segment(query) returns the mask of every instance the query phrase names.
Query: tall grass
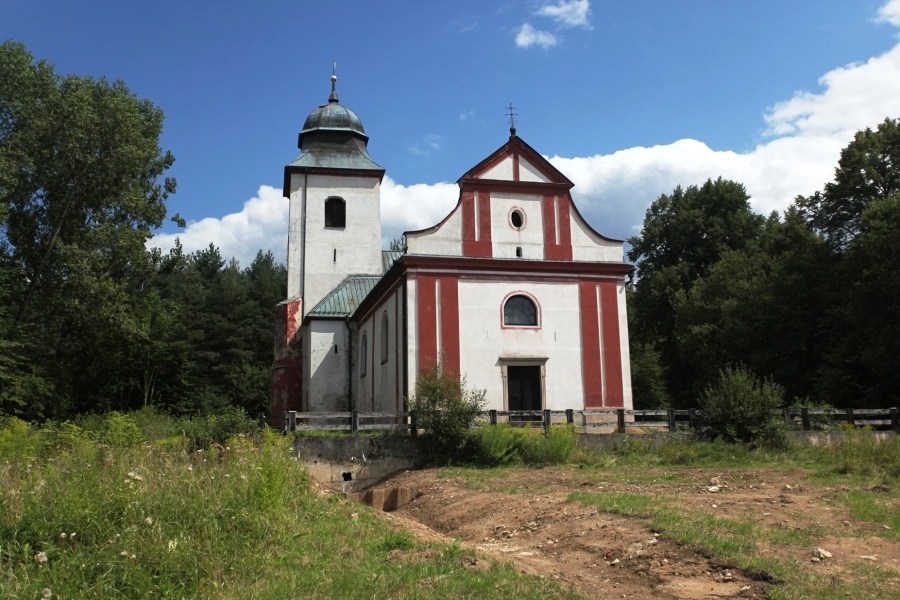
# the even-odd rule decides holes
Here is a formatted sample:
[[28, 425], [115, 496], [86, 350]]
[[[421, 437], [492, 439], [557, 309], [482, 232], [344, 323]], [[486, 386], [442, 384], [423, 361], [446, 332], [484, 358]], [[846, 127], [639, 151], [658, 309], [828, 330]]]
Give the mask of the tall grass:
[[[235, 435], [192, 452], [199, 438], [187, 438], [188, 425], [151, 414], [140, 416], [112, 415], [72, 424], [36, 428], [14, 419], [0, 423], [0, 598], [127, 598], [355, 598], [368, 596], [434, 598], [457, 597], [566, 597], [555, 584], [519, 575], [503, 564], [470, 571], [471, 553], [456, 546], [424, 546], [404, 532], [393, 530], [370, 509], [333, 496], [320, 496], [310, 485], [305, 472], [291, 455], [290, 440], [261, 431]], [[223, 430], [214, 423], [209, 431]]]

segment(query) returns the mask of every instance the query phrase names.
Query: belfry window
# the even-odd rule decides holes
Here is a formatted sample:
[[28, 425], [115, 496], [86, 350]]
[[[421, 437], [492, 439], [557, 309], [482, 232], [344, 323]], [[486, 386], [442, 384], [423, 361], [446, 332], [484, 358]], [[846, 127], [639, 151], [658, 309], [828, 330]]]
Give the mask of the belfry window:
[[505, 326], [538, 326], [538, 319], [537, 308], [535, 304], [531, 299], [524, 295], [513, 295], [506, 302], [503, 309], [503, 321]]
[[346, 203], [341, 197], [329, 197], [325, 202], [325, 228], [344, 228], [346, 221]]

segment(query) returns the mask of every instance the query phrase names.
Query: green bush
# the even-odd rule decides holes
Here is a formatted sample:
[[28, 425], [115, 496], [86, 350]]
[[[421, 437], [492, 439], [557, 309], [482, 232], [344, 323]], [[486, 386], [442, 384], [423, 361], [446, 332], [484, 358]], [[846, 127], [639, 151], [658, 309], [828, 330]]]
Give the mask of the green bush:
[[104, 420], [100, 436], [101, 441], [105, 444], [111, 447], [118, 448], [135, 447], [145, 441], [143, 434], [135, 419], [131, 415], [126, 415], [116, 412], [112, 412], [107, 414]]
[[202, 417], [196, 417], [182, 421], [182, 427], [184, 434], [190, 441], [190, 450], [205, 449], [214, 444], [225, 445], [230, 437], [236, 435], [249, 435], [255, 433], [260, 428], [255, 420], [250, 418], [239, 407], [229, 406], [218, 412]]
[[538, 466], [556, 464], [563, 464], [569, 461], [573, 454], [576, 446], [574, 428], [569, 425], [564, 426], [554, 426], [550, 428], [546, 435], [527, 435], [523, 437], [523, 445], [521, 451], [522, 459], [526, 464]]
[[701, 418], [705, 435], [712, 439], [721, 439], [729, 443], [742, 442], [771, 449], [779, 449], [787, 447], [787, 440], [781, 419], [777, 412], [784, 400], [784, 389], [771, 380], [761, 379], [743, 365], [739, 364], [721, 369], [718, 381], [704, 390], [700, 398]]
[[468, 389], [465, 378], [460, 378], [454, 374], [444, 371], [440, 364], [426, 366], [416, 380], [415, 394], [410, 400], [410, 411], [415, 419], [418, 428], [424, 429], [424, 434], [419, 437], [423, 458], [428, 461], [445, 463], [463, 457], [467, 451], [466, 446], [470, 429], [480, 414], [484, 404], [485, 391]]
[[483, 424], [472, 431], [470, 445], [472, 449], [472, 458], [476, 463], [491, 467], [513, 464], [521, 460], [520, 452], [524, 432], [520, 429], [516, 429], [505, 425], [497, 425]]

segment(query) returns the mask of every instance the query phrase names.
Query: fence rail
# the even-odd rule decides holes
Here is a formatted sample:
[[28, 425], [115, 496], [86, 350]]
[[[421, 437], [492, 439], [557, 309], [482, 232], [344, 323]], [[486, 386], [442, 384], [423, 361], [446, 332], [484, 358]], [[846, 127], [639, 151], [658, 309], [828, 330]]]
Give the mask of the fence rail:
[[[699, 431], [702, 425], [701, 412], [697, 409], [630, 410], [607, 408], [608, 409], [511, 411], [489, 410], [482, 413], [481, 421], [494, 425], [499, 424], [527, 427], [541, 427], [546, 431], [554, 424], [570, 424], [588, 431], [626, 432], [626, 428], [653, 428], [674, 432], [680, 429]], [[368, 431], [408, 431], [414, 438], [419, 430], [414, 415], [408, 412], [362, 412], [358, 411], [318, 412], [305, 412], [289, 411], [284, 414], [284, 431], [337, 431], [355, 434]], [[808, 431], [838, 424], [887, 428], [900, 432], [897, 407], [882, 409], [816, 409], [804, 407], [785, 407], [780, 413], [788, 425]]]

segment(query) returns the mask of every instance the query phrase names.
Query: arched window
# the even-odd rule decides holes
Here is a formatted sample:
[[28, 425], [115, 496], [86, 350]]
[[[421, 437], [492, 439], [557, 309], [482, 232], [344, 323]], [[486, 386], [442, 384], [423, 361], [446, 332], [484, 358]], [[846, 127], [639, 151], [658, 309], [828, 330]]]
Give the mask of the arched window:
[[535, 304], [531, 299], [524, 295], [515, 295], [508, 298], [503, 309], [503, 321], [505, 326], [538, 326], [538, 321], [537, 308]]
[[388, 361], [389, 351], [389, 337], [388, 333], [389, 329], [389, 324], [387, 312], [385, 311], [382, 316], [381, 329], [381, 359], [382, 365]]
[[330, 228], [344, 228], [346, 221], [346, 205], [344, 200], [339, 197], [329, 197], [325, 202], [325, 227]]
[[360, 346], [360, 361], [359, 370], [361, 378], [366, 376], [367, 362], [368, 361], [367, 356], [367, 333], [363, 332], [361, 337]]

